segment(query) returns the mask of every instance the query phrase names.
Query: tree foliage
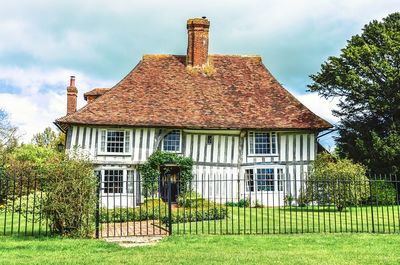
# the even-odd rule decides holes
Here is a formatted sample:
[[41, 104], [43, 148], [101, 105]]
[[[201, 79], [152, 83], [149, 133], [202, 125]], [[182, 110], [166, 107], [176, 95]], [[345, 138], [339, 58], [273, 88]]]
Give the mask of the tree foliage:
[[47, 127], [43, 132], [35, 134], [32, 139], [32, 143], [38, 146], [50, 148], [57, 149], [58, 144], [64, 144], [65, 140], [65, 134], [61, 132], [60, 131], [57, 135], [50, 127]]
[[354, 164], [351, 160], [336, 158], [327, 153], [323, 153], [317, 157], [311, 166], [311, 172], [310, 172], [306, 182], [305, 193], [301, 195], [302, 202], [316, 202], [321, 205], [335, 205], [338, 211], [343, 211], [348, 205], [356, 205], [368, 198], [370, 190], [369, 187], [369, 181], [366, 175], [366, 171], [365, 167], [359, 164]]
[[313, 82], [309, 87], [311, 91], [315, 91], [325, 98], [337, 97], [341, 100], [334, 114], [341, 119], [338, 128], [339, 134], [337, 141], [339, 154], [343, 157], [347, 156], [357, 162], [361, 162], [374, 170], [382, 172], [400, 172], [400, 28], [400, 13], [394, 13], [379, 21], [375, 20], [364, 26], [361, 34], [353, 36], [348, 42], [346, 46], [337, 57], [331, 57], [322, 65], [319, 73], [311, 76]]

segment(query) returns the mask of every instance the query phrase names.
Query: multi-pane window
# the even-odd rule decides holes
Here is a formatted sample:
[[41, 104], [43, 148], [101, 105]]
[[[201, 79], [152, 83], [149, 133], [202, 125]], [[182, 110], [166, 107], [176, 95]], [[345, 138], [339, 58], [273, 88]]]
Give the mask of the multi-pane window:
[[261, 155], [276, 154], [277, 152], [277, 136], [275, 132], [249, 132], [248, 136], [249, 152], [250, 155]]
[[179, 130], [173, 130], [166, 135], [163, 140], [163, 151], [176, 152], [180, 152], [181, 140], [181, 131]]
[[128, 153], [130, 150], [130, 132], [125, 130], [107, 130], [103, 129], [105, 130], [101, 130], [100, 147], [100, 151], [104, 153]]
[[104, 179], [103, 183], [104, 193], [123, 193], [123, 170], [104, 170]]
[[273, 191], [275, 190], [274, 183], [274, 169], [268, 168], [258, 168], [257, 171], [257, 190], [260, 191]]
[[246, 169], [245, 172], [246, 186], [246, 190], [251, 192], [256, 191], [283, 191], [284, 183], [284, 173], [283, 168], [252, 168], [250, 169]]

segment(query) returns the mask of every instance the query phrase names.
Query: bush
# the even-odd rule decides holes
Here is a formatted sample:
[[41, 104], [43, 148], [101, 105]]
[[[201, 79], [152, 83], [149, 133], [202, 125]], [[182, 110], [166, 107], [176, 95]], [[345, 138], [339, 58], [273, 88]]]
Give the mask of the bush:
[[[41, 220], [38, 217], [42, 212], [43, 205], [47, 198], [47, 194], [43, 192], [36, 192], [28, 195], [9, 197], [7, 199], [7, 205], [5, 206], [7, 211], [22, 214], [29, 222], [34, 221], [37, 222]], [[35, 215], [35, 219], [33, 220], [33, 215]]]
[[235, 207], [241, 207], [241, 208], [245, 207], [249, 207], [250, 205], [250, 200], [248, 199], [241, 199], [237, 202], [226, 202], [225, 204], [226, 206]]
[[203, 205], [207, 204], [207, 200], [206, 199], [201, 196], [203, 195], [194, 192], [190, 193], [191, 192], [188, 192], [184, 194], [179, 196], [178, 199], [178, 205], [181, 207], [193, 208], [200, 207]]
[[[207, 220], [217, 220], [224, 219], [227, 215], [227, 211], [226, 209], [219, 206], [210, 206], [212, 207], [200, 209], [186, 208], [184, 210], [177, 212], [179, 211], [173, 211], [172, 214], [172, 223], [178, 223], [193, 222]], [[168, 216], [165, 216], [161, 219], [163, 223], [167, 224], [168, 222]]]
[[[100, 216], [100, 222], [105, 223], [134, 221], [155, 220], [161, 220], [164, 224], [168, 223], [168, 211], [166, 203], [165, 203], [157, 199], [153, 200], [149, 200], [142, 204], [141, 207], [133, 208], [125, 208], [101, 209]], [[177, 223], [192, 222], [206, 220], [213, 220], [224, 219], [227, 215], [226, 209], [217, 204], [204, 200], [204, 204], [198, 205], [198, 208], [190, 208], [172, 209], [172, 222]]]
[[319, 155], [312, 165], [311, 170], [306, 182], [306, 201], [310, 202], [314, 201], [322, 205], [335, 205], [338, 211], [342, 211], [349, 205], [356, 205], [367, 198], [369, 193], [369, 183], [366, 175], [366, 171], [365, 167], [359, 164], [355, 164], [351, 161], [347, 159], [338, 159], [329, 154], [326, 153]]
[[121, 222], [134, 221], [153, 220], [161, 218], [167, 214], [167, 205], [163, 201], [156, 199], [152, 200], [146, 200], [140, 207], [134, 208], [119, 207], [111, 209], [107, 209], [103, 208], [100, 212], [100, 222], [104, 223]]
[[385, 205], [389, 205], [396, 204], [397, 202], [397, 194], [396, 189], [392, 184], [387, 182], [383, 180], [375, 180], [371, 182], [371, 195], [369, 199], [369, 202], [373, 204]]
[[61, 235], [87, 237], [91, 235], [93, 215], [95, 210], [97, 198], [97, 180], [93, 170], [92, 165], [88, 159], [77, 154], [71, 154], [71, 156], [65, 155], [55, 157], [49, 162], [46, 177], [48, 181], [46, 189], [49, 191], [43, 206], [43, 212], [50, 222], [53, 233]]

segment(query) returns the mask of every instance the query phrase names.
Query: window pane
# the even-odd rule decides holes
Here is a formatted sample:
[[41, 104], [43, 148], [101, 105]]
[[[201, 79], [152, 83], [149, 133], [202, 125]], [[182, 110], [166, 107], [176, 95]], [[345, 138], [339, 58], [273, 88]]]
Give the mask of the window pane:
[[247, 183], [247, 190], [250, 191], [254, 191], [254, 178], [253, 169], [248, 169], [245, 171], [245, 175]]
[[261, 169], [257, 169], [257, 190], [260, 191], [274, 191], [274, 169], [267, 169], [263, 168]]
[[267, 146], [269, 141], [269, 133], [261, 133], [257, 132], [253, 134], [255, 135], [254, 139], [254, 146], [255, 154], [269, 154]]
[[128, 193], [132, 193], [133, 195], [134, 191], [135, 184], [134, 181], [134, 171], [132, 170], [128, 170], [127, 173], [127, 178], [128, 186], [127, 184]]
[[102, 130], [101, 133], [101, 146], [100, 148], [101, 152], [105, 152], [106, 136], [106, 130]]
[[278, 191], [283, 191], [283, 178], [284, 180], [283, 176], [284, 177], [283, 173], [283, 169], [277, 169], [278, 186]]
[[123, 191], [123, 170], [105, 170], [104, 173], [104, 179], [103, 183], [104, 193], [122, 193]]
[[124, 131], [107, 131], [107, 152], [114, 153], [123, 153], [124, 151], [124, 137], [125, 139]]
[[125, 131], [125, 151], [126, 153], [130, 152], [130, 133], [129, 131]]
[[166, 151], [175, 152], [179, 152], [180, 150], [180, 140], [181, 134], [180, 130], [173, 130], [164, 137], [163, 144], [163, 150]]

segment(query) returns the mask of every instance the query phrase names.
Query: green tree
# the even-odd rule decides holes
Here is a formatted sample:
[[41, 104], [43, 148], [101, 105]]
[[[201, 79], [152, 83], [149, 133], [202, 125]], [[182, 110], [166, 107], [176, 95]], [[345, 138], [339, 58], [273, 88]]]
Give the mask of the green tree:
[[18, 142], [17, 127], [11, 125], [9, 118], [8, 113], [2, 109], [0, 109], [0, 153], [8, 152], [17, 146]]
[[370, 189], [369, 188], [369, 181], [366, 175], [366, 171], [365, 167], [359, 164], [355, 164], [350, 160], [337, 158], [327, 153], [323, 153], [318, 156], [311, 166], [311, 170], [307, 179], [305, 190], [305, 194], [300, 195], [300, 200], [303, 202], [316, 202], [321, 205], [335, 205], [338, 211], [343, 211], [348, 205], [356, 205], [368, 198]]
[[47, 127], [43, 132], [35, 134], [33, 137], [31, 142], [36, 145], [42, 147], [51, 148], [56, 149], [59, 143], [64, 144], [65, 138], [65, 134], [61, 132], [60, 131], [57, 135], [50, 127]]
[[334, 115], [341, 119], [337, 127], [339, 135], [336, 140], [339, 154], [343, 157], [347, 157], [367, 165], [370, 169], [381, 172], [393, 173], [400, 172], [400, 41], [400, 13], [392, 13], [381, 21], [375, 20], [364, 26], [361, 34], [353, 36], [348, 42], [346, 46], [338, 57], [331, 57], [322, 65], [319, 73], [310, 76], [314, 82], [309, 87], [311, 91], [315, 91], [325, 98], [339, 98], [338, 110], [334, 111]]

